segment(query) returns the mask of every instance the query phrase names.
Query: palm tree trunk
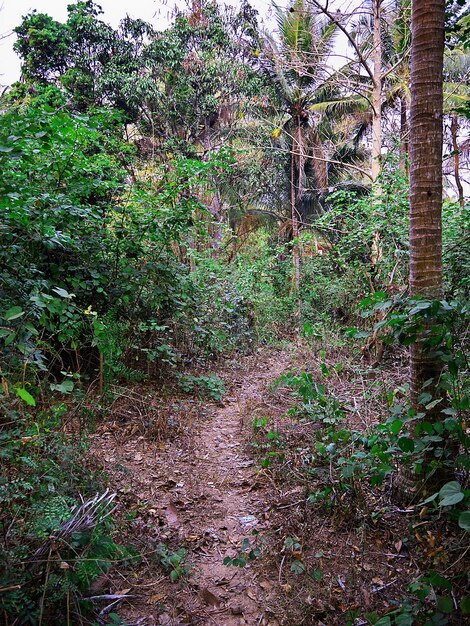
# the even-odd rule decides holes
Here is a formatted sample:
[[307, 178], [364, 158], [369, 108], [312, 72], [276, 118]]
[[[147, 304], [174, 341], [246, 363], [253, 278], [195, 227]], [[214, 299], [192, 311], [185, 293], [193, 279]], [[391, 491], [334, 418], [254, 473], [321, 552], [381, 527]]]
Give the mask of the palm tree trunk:
[[458, 132], [459, 128], [458, 119], [456, 114], [452, 114], [451, 123], [452, 147], [453, 151], [454, 163], [454, 175], [457, 188], [458, 192], [458, 198], [460, 207], [463, 208], [465, 204], [464, 192], [460, 176], [460, 152], [458, 144]]
[[[410, 143], [411, 166], [410, 173], [410, 292], [412, 296], [422, 296], [430, 298], [440, 298], [442, 291], [442, 157], [443, 133], [443, 68], [445, 0], [413, 0], [412, 9], [411, 100], [410, 123], [411, 130]], [[441, 363], [425, 352], [420, 342], [415, 342], [411, 349], [411, 391], [412, 401], [415, 405], [425, 382], [432, 379], [436, 388], [441, 369]]]
[[[293, 258], [293, 266], [292, 289], [296, 298], [299, 291], [300, 283], [300, 261], [299, 236], [299, 228], [300, 206], [302, 179], [302, 170], [303, 166], [301, 156], [302, 152], [302, 132], [300, 118], [297, 117], [293, 135], [291, 161], [291, 212], [292, 226], [293, 248], [292, 252]], [[296, 317], [300, 316], [300, 300], [297, 298]]]
[[[443, 117], [443, 68], [445, 0], [412, 0], [411, 98], [410, 123], [410, 294], [415, 297], [440, 298], [442, 291], [442, 175]], [[440, 361], [427, 351], [418, 338], [410, 348], [410, 393], [412, 405], [416, 411], [423, 408], [417, 403], [425, 382], [429, 385], [425, 389], [435, 396], [438, 392], [438, 383], [442, 368]], [[415, 475], [412, 467], [401, 465], [395, 485], [397, 499], [411, 503], [415, 497], [421, 498], [426, 489], [425, 481]], [[440, 405], [427, 412], [426, 419], [439, 419]], [[432, 487], [442, 476], [434, 475], [431, 479]]]

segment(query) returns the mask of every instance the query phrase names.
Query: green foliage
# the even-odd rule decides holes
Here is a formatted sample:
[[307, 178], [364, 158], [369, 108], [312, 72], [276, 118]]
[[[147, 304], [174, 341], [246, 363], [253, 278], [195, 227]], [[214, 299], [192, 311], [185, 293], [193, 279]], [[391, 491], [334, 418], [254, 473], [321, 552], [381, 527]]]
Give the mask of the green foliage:
[[[308, 498], [308, 502], [327, 511], [347, 507], [348, 514], [364, 505], [365, 480], [373, 487], [383, 485], [388, 476], [405, 467], [411, 467], [417, 484], [428, 486], [419, 508], [436, 521], [445, 514], [456, 533], [470, 533], [470, 493], [464, 479], [470, 466], [470, 441], [466, 422], [470, 403], [468, 392], [469, 361], [468, 356], [468, 311], [466, 306], [457, 302], [390, 299], [383, 293], [366, 299], [362, 305], [371, 317], [378, 309], [388, 314], [375, 326], [375, 330], [384, 332], [387, 327], [386, 341], [409, 345], [419, 340], [428, 352], [441, 361], [443, 366], [437, 398], [429, 393], [429, 381], [418, 400], [418, 406], [415, 410], [408, 402], [401, 403], [395, 393], [389, 395], [390, 414], [389, 418], [365, 430], [354, 430], [344, 420], [346, 408], [327, 389], [326, 380], [333, 369], [321, 363], [322, 383], [307, 373], [283, 376], [281, 382], [293, 389], [300, 401], [289, 413], [301, 420], [321, 420], [322, 427], [315, 430], [309, 453], [305, 456], [304, 471], [315, 487]], [[410, 585], [408, 597], [395, 603], [400, 607], [384, 616], [372, 614], [366, 616], [370, 624], [449, 624], [468, 613], [468, 597], [463, 595], [460, 578], [447, 578], [435, 571], [421, 576]]]
[[348, 324], [357, 323], [358, 310], [357, 306], [363, 296], [370, 288], [365, 272], [359, 265], [347, 262], [343, 263], [339, 262], [337, 255], [333, 252], [326, 257], [322, 256], [307, 258], [303, 260], [300, 290], [302, 301], [302, 320], [304, 324], [308, 324], [307, 328], [317, 329], [314, 334], [320, 335], [324, 329], [333, 328], [340, 324]]
[[[189, 279], [188, 269], [178, 257], [174, 244], [183, 245], [192, 234], [195, 212], [206, 211], [193, 190], [215, 175], [220, 177], [232, 162], [230, 152], [222, 150], [204, 162], [191, 159], [176, 159], [169, 168], [159, 168], [130, 187], [125, 184], [125, 170], [120, 162], [129, 148], [115, 154], [122, 147], [116, 136], [118, 116], [98, 112], [89, 116], [79, 116], [52, 110], [46, 105], [36, 102], [12, 108], [0, 118], [0, 142], [5, 145], [0, 157], [4, 174], [1, 185], [2, 235], [6, 245], [0, 254], [0, 273], [4, 287], [0, 299], [0, 313], [4, 319], [0, 337], [6, 346], [4, 374], [15, 385], [15, 370], [27, 361], [38, 369], [67, 372], [72, 363], [64, 361], [65, 352], [78, 354], [79, 350], [104, 354], [107, 375], [120, 367], [119, 361], [137, 346], [143, 361], [173, 362], [176, 357], [165, 320], [171, 317], [183, 320], [211, 297], [212, 293], [198, 293], [195, 282]], [[77, 355], [73, 367], [80, 372], [82, 366]], [[209, 314], [200, 325], [212, 327]], [[97, 354], [91, 361], [97, 369]], [[191, 330], [183, 324], [184, 333]]]
[[[333, 245], [338, 268], [344, 272], [350, 265], [359, 269], [360, 273], [368, 275], [374, 289], [382, 289], [386, 286], [401, 285], [406, 281], [408, 266], [408, 243], [409, 193], [407, 175], [399, 169], [397, 158], [390, 154], [379, 179], [380, 197], [373, 192], [369, 196], [355, 192], [339, 190], [329, 196], [328, 202], [331, 207], [327, 213], [315, 223]], [[363, 277], [362, 282], [366, 288]]]
[[[342, 404], [333, 397], [327, 393], [326, 386], [314, 380], [312, 374], [303, 372], [297, 376], [293, 374], [288, 374], [281, 377], [278, 383], [291, 388], [302, 401], [300, 405], [294, 405], [289, 413], [302, 419], [306, 419], [310, 421], [319, 421], [326, 424], [335, 424], [345, 417]], [[326, 378], [330, 372], [323, 362], [323, 374]]]
[[225, 392], [224, 382], [217, 376], [213, 375], [201, 376], [195, 376], [184, 374], [177, 377], [179, 385], [185, 392], [198, 392], [216, 401], [221, 401]]
[[267, 468], [271, 466], [276, 462], [282, 462], [284, 455], [282, 451], [285, 444], [282, 440], [279, 431], [274, 428], [269, 427], [270, 419], [266, 416], [253, 418], [253, 428], [256, 438], [251, 444], [261, 457], [260, 464], [262, 468]]
[[[469, 295], [469, 210], [448, 202], [444, 206], [445, 301], [408, 300], [395, 296], [406, 291], [408, 271], [408, 182], [393, 149], [384, 157], [384, 169], [375, 189], [369, 190], [360, 179], [345, 182], [344, 164], [360, 165], [361, 151], [352, 141], [347, 111], [362, 112], [358, 137], [367, 130], [366, 102], [339, 90], [326, 67], [337, 27], [320, 21], [301, 0], [278, 12], [280, 37], [263, 43], [257, 31], [256, 13], [244, 2], [239, 13], [224, 12], [214, 2], [195, 3], [190, 13], [177, 13], [170, 27], [159, 33], [141, 20], [123, 19], [116, 29], [100, 20], [101, 9], [91, 0], [70, 4], [65, 24], [33, 11], [15, 30], [25, 80], [3, 97], [0, 124], [0, 237], [0, 356], [2, 420], [0, 458], [5, 477], [0, 484], [3, 557], [7, 565], [0, 586], [22, 585], [0, 595], [6, 617], [34, 623], [64, 619], [64, 601], [78, 596], [115, 561], [132, 557], [112, 541], [112, 524], [78, 535], [49, 555], [37, 575], [27, 567], [32, 553], [66, 522], [79, 493], [92, 494], [96, 480], [80, 461], [85, 443], [72, 446], [63, 433], [63, 418], [89, 385], [98, 380], [101, 393], [121, 379], [131, 383], [155, 376], [174, 376], [183, 390], [221, 401], [224, 383], [216, 376], [184, 374], [182, 367], [197, 360], [195, 371], [206, 371], [207, 360], [250, 350], [258, 343], [276, 341], [302, 328], [305, 341], [327, 334], [330, 326], [358, 324], [362, 296], [367, 294], [357, 338], [376, 333], [384, 343], [408, 346], [418, 340], [443, 363], [442, 396], [433, 397], [426, 386], [414, 409], [390, 394], [390, 418], [364, 432], [351, 427], [346, 417], [353, 409], [331, 391], [329, 381], [341, 372], [342, 363], [332, 367], [322, 361], [318, 379], [308, 372], [287, 375], [280, 380], [297, 396], [289, 417], [314, 424], [303, 470], [311, 483], [310, 505], [332, 510], [343, 505], [359, 511], [366, 482], [380, 487], [399, 466], [409, 466], [419, 479], [431, 481], [443, 472], [459, 470], [425, 493], [425, 505], [433, 516], [446, 516], [462, 534], [470, 532], [470, 495], [460, 478], [468, 469], [468, 309], [461, 301]], [[446, 623], [451, 617], [452, 582], [432, 572], [415, 583], [408, 600], [388, 616], [370, 615], [375, 624]], [[256, 417], [252, 425], [262, 467], [280, 467], [288, 451], [286, 442], [267, 417]], [[188, 574], [186, 551], [159, 544], [156, 557], [173, 582]], [[469, 20], [458, 0], [448, 3], [448, 34], [451, 46], [462, 44]], [[224, 564], [241, 567], [260, 556], [259, 537], [244, 539], [236, 555], [225, 559]], [[384, 54], [406, 52], [408, 38], [405, 22], [386, 34]], [[291, 291], [293, 245], [301, 249], [301, 319], [296, 318], [297, 298]], [[292, 573], [305, 572], [299, 540], [288, 536], [284, 546]], [[295, 240], [285, 217], [292, 210], [291, 190], [302, 222], [316, 221]], [[402, 84], [389, 93], [392, 105], [405, 95]], [[470, 611], [466, 595], [458, 607], [463, 616]], [[315, 568], [309, 575], [318, 583], [323, 573]], [[393, 51], [392, 35], [400, 36], [400, 48]], [[442, 419], [428, 419], [432, 411]]]
[[457, 604], [455, 583], [459, 582], [450, 577], [444, 576], [435, 571], [431, 571], [416, 579], [408, 587], [409, 596], [403, 599], [398, 608], [392, 611], [386, 616], [380, 618], [377, 614], [367, 615], [370, 624], [375, 624], [393, 626], [412, 626], [417, 623], [431, 626], [438, 624], [444, 626], [455, 623], [460, 619], [465, 620], [469, 612], [469, 597], [464, 595]]
[[15, 408], [13, 403], [2, 400], [1, 407], [3, 418], [0, 431], [0, 460], [2, 471], [0, 482], [0, 523], [7, 530], [0, 544], [0, 559], [3, 565], [0, 577], [0, 587], [10, 589], [0, 594], [0, 608], [8, 623], [18, 620], [22, 624], [37, 624], [42, 617], [44, 623], [52, 623], [63, 618], [78, 602], [91, 583], [108, 570], [114, 560], [125, 561], [133, 556], [129, 551], [115, 544], [112, 538], [113, 527], [108, 518], [93, 528], [75, 533], [67, 540], [53, 544], [40, 556], [38, 552], [72, 516], [72, 507], [79, 505], [79, 497], [89, 498], [101, 487], [99, 480], [82, 462], [87, 446], [84, 438], [71, 442], [65, 435], [55, 432], [67, 409], [65, 405], [56, 405], [36, 414], [34, 418]]
[[287, 335], [292, 331], [292, 316], [295, 310], [295, 300], [291, 291], [291, 279], [292, 263], [288, 247], [283, 244], [279, 244], [274, 241], [268, 229], [260, 229], [249, 241], [243, 252], [236, 257], [236, 268], [233, 272], [233, 280], [238, 286], [245, 300], [250, 305], [254, 334], [254, 338], [259, 341], [269, 342]]
[[[391, 332], [383, 338], [389, 342], [396, 340], [407, 346], [419, 340], [432, 355], [441, 360], [445, 368], [439, 386], [447, 395], [446, 402], [443, 395], [434, 398], [426, 387], [418, 399], [419, 407], [417, 411], [406, 404], [400, 404], [392, 398], [390, 419], [365, 433], [356, 432], [336, 427], [342, 417], [341, 408], [333, 403], [332, 428], [321, 434], [322, 441], [316, 444], [317, 452], [335, 460], [335, 465], [349, 486], [355, 488], [357, 478], [369, 477], [373, 484], [379, 484], [400, 464], [411, 464], [420, 480], [431, 481], [433, 476], [452, 473], [456, 467], [466, 471], [469, 464], [468, 451], [470, 442], [466, 431], [465, 416], [470, 404], [468, 393], [468, 315], [466, 307], [455, 302], [415, 300], [385, 300], [381, 298], [369, 298], [362, 305], [371, 306], [370, 315], [377, 308], [390, 310], [388, 317], [376, 324], [375, 331], [388, 327]], [[311, 398], [316, 410], [324, 411], [325, 387], [314, 384], [311, 375], [304, 374], [291, 382], [304, 399]], [[438, 501], [440, 507], [463, 502], [466, 496], [454, 480], [442, 486], [443, 490], [430, 497], [429, 502]], [[440, 420], [428, 418], [427, 414], [441, 405]], [[463, 452], [455, 458], [455, 449], [459, 449]], [[462, 526], [466, 523], [466, 515], [462, 516]], [[313, 410], [307, 405], [309, 415]]]
[[187, 552], [185, 548], [180, 548], [175, 551], [170, 550], [164, 543], [157, 545], [157, 557], [159, 562], [165, 570], [169, 571], [170, 580], [174, 582], [189, 574], [190, 570], [188, 565], [185, 562], [187, 556]]
[[225, 557], [223, 561], [223, 565], [244, 568], [245, 568], [249, 562], [257, 559], [261, 556], [263, 539], [259, 536], [259, 532], [256, 530], [252, 530], [253, 539], [246, 537], [242, 540], [241, 545], [236, 556], [234, 557]]
[[443, 233], [444, 284], [446, 296], [449, 300], [454, 298], [468, 300], [470, 296], [470, 235], [470, 208], [467, 203], [463, 208], [454, 203], [445, 202], [443, 206], [443, 221], [445, 225]]
[[68, 20], [63, 24], [43, 13], [31, 12], [15, 30], [17, 37], [14, 47], [22, 59], [22, 70], [26, 79], [41, 84], [48, 82], [62, 87], [71, 98], [75, 109], [82, 111], [108, 103], [125, 112], [127, 119], [136, 119], [137, 111], [133, 103], [126, 98], [126, 88], [132, 79], [136, 80], [139, 68], [144, 64], [144, 40], [153, 34], [152, 26], [140, 20], [134, 20], [128, 17], [122, 20], [116, 31], [97, 17], [103, 12], [92, 0], [82, 0], [68, 6]]

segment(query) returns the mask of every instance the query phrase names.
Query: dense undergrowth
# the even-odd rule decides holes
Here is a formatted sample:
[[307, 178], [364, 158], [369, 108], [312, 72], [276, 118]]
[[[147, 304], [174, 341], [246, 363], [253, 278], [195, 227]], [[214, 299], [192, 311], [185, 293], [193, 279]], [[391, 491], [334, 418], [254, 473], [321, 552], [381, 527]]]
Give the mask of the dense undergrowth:
[[[281, 213], [289, 203], [289, 172], [296, 170], [284, 145], [292, 130], [274, 77], [249, 5], [227, 22], [210, 2], [202, 14], [178, 15], [172, 27], [157, 37], [147, 24], [127, 18], [116, 32], [100, 21], [93, 2], [71, 5], [66, 26], [38, 13], [27, 17], [18, 32], [26, 79], [3, 96], [0, 120], [0, 381], [0, 619], [4, 625], [104, 623], [89, 600], [92, 583], [116, 564], [123, 568], [139, 559], [133, 547], [120, 545], [112, 515], [112, 498], [95, 499], [106, 492], [106, 476], [97, 475], [87, 454], [89, 433], [115, 409], [116, 387], [132, 389], [135, 384], [163, 385], [218, 401], [224, 396], [224, 383], [210, 372], [216, 362], [283, 341], [300, 342], [306, 353], [323, 355], [311, 370], [307, 359], [279, 382], [297, 397], [285, 420], [292, 426], [307, 426], [299, 438], [272, 426], [267, 417], [256, 418], [254, 441], [261, 467], [279, 480], [302, 485], [303, 514], [284, 518], [281, 555], [290, 569], [286, 597], [299, 584], [298, 598], [308, 582], [316, 593], [324, 575], [323, 557], [308, 538], [319, 518], [378, 539], [386, 531], [389, 550], [416, 554], [417, 570], [404, 572], [386, 600], [370, 609], [328, 602], [286, 602], [292, 615], [327, 620], [331, 615], [348, 613], [347, 624], [408, 625], [461, 624], [470, 613], [467, 560], [470, 517], [468, 408], [469, 404], [468, 307], [470, 266], [469, 207], [444, 201], [444, 291], [442, 300], [408, 299], [408, 175], [392, 139], [377, 185], [350, 178], [340, 167], [329, 167], [330, 183], [300, 199], [304, 229], [294, 238], [292, 220]], [[417, 341], [443, 366], [438, 387], [421, 393], [418, 412], [408, 402], [406, 349]], [[361, 163], [361, 149], [318, 108], [317, 131], [332, 150], [332, 163]], [[160, 548], [161, 565], [176, 578], [185, 575], [183, 553]], [[428, 485], [402, 510], [396, 504], [406, 491], [400, 484]], [[300, 256], [299, 289], [291, 278], [294, 255]], [[313, 186], [314, 167], [307, 162], [304, 175]], [[328, 86], [330, 98], [338, 98], [338, 90]], [[403, 514], [410, 523], [394, 522]]]
[[[467, 312], [463, 304], [413, 303], [413, 312], [404, 298], [407, 241], [403, 234], [407, 205], [402, 193], [403, 180], [388, 173], [384, 183], [392, 198], [401, 198], [398, 207], [382, 200], [383, 215], [367, 197], [337, 194], [329, 218], [337, 227], [324, 254], [311, 253], [312, 234], [302, 238], [301, 318], [294, 318], [297, 304], [290, 285], [290, 246], [269, 222], [249, 235], [235, 257], [222, 250], [215, 254], [207, 247], [212, 223], [194, 188], [206, 187], [214, 174], [221, 178], [236, 161], [236, 153], [220, 152], [207, 162], [182, 158], [149, 174], [136, 170], [131, 182], [125, 168], [139, 163], [133, 149], [116, 138], [112, 120], [99, 111], [83, 116], [55, 110], [40, 100], [18, 105], [2, 116], [3, 203], [1, 268], [2, 276], [2, 437], [3, 615], [27, 623], [48, 623], [65, 610], [75, 621], [90, 608], [82, 599], [93, 581], [116, 561], [136, 558], [129, 548], [114, 544], [112, 523], [103, 511], [90, 526], [67, 537], [62, 546], [52, 542], [40, 561], [35, 556], [65, 525], [72, 509], [106, 487], [83, 462], [87, 432], [113, 403], [111, 383], [131, 384], [157, 378], [171, 379], [185, 392], [205, 391], [218, 400], [223, 390], [215, 378], [183, 373], [189, 365], [208, 366], [214, 359], [302, 333], [307, 342], [334, 335], [353, 334], [366, 345], [361, 356], [377, 366], [393, 336], [406, 345], [413, 341], [418, 323], [430, 310], [442, 317], [442, 329], [430, 338], [449, 371], [441, 383], [451, 397], [444, 423], [421, 425], [418, 442], [410, 440], [410, 428], [416, 419], [407, 406], [397, 402], [405, 387], [381, 391], [390, 401], [392, 416], [365, 430], [347, 427], [344, 401], [335, 400], [326, 383], [303, 372], [283, 379], [302, 399], [291, 415], [321, 425], [305, 449], [302, 464], [309, 486], [308, 505], [358, 510], [358, 501], [365, 502], [364, 481], [386, 485], [399, 459], [422, 466], [431, 453], [433, 471], [442, 468], [457, 446], [462, 446], [458, 470], [466, 476], [468, 460], [464, 417], [469, 400], [461, 394], [469, 362], [462, 349], [468, 331], [462, 326]], [[448, 260], [447, 289], [450, 298], [467, 296], [464, 251], [456, 244], [465, 228], [466, 213], [449, 204], [445, 248]], [[286, 454], [270, 430], [270, 451], [261, 464], [267, 467]], [[469, 495], [455, 480], [448, 481], [460, 512]], [[320, 364], [323, 378], [342, 375], [343, 365]], [[446, 512], [445, 494], [439, 492], [425, 506]], [[381, 250], [379, 260], [371, 258], [370, 239], [377, 232]], [[465, 512], [456, 521], [466, 530]], [[326, 218], [320, 219], [317, 232], [322, 233]], [[422, 611], [415, 601], [410, 612]], [[360, 307], [364, 293], [371, 295]]]
[[[419, 301], [403, 304], [406, 314], [390, 313], [387, 322], [399, 341], [387, 337], [387, 346], [380, 365], [369, 366], [358, 345], [339, 332], [300, 345], [296, 360], [299, 367], [277, 380], [276, 387], [284, 393], [291, 391], [290, 408], [282, 417], [268, 413], [254, 417], [252, 443], [261, 468], [274, 479], [278, 492], [271, 501], [276, 532], [264, 538], [264, 558], [278, 572], [283, 592], [278, 598], [279, 610], [290, 616], [286, 624], [308, 623], [401, 625], [466, 624], [469, 612], [468, 577], [469, 490], [468, 381], [468, 311], [444, 303]], [[432, 309], [439, 309], [440, 328], [437, 324], [428, 338], [445, 365], [440, 384], [447, 397], [434, 398], [425, 390], [419, 399], [420, 411], [413, 410], [408, 399], [409, 388], [402, 375], [406, 367], [406, 346]], [[442, 417], [438, 422], [426, 418], [426, 410], [439, 403]]]

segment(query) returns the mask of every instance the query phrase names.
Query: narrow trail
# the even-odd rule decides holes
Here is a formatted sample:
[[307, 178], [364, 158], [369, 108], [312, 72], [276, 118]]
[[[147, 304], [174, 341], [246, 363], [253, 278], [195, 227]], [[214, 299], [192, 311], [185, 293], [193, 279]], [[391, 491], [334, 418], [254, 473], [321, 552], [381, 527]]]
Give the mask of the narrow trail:
[[211, 405], [210, 411], [197, 417], [192, 429], [193, 436], [184, 444], [177, 439], [164, 446], [155, 444], [142, 437], [135, 437], [122, 444], [112, 432], [100, 435], [94, 447], [94, 454], [101, 454], [106, 468], [119, 467], [120, 473], [110, 472], [111, 485], [125, 497], [135, 493], [141, 513], [135, 523], [142, 545], [151, 546], [158, 542], [184, 545], [188, 550], [188, 561], [191, 567], [190, 575], [174, 585], [169, 584], [161, 569], [149, 567], [138, 575], [138, 584], [134, 583], [132, 591], [134, 598], [129, 606], [123, 606], [120, 614], [133, 624], [171, 626], [275, 626], [279, 623], [269, 611], [265, 598], [274, 585], [254, 567], [241, 568], [223, 565], [223, 558], [236, 556], [244, 538], [254, 541], [253, 530], [257, 530], [261, 536], [270, 529], [262, 486], [257, 482], [257, 470], [247, 444], [247, 435], [251, 429], [253, 417], [262, 415], [263, 399], [269, 385], [289, 367], [289, 355], [277, 352], [264, 358], [248, 359], [232, 381], [231, 390], [220, 407]]
[[[244, 427], [252, 421], [253, 411], [266, 386], [280, 375], [286, 366], [285, 360], [270, 362], [263, 372], [254, 373], [243, 381], [235, 398], [231, 399], [228, 405], [220, 409], [196, 440], [200, 473], [198, 480], [209, 488], [207, 494], [211, 505], [207, 522], [211, 523], [215, 539], [210, 549], [195, 562], [194, 581], [203, 590], [202, 596], [205, 589], [222, 599], [226, 609], [223, 620], [215, 623], [233, 626], [275, 623], [264, 618], [265, 606], [261, 603], [264, 592], [258, 580], [253, 579], [252, 570], [224, 566], [222, 557], [237, 550], [245, 537], [253, 539], [253, 529], [262, 532], [264, 527], [264, 503], [256, 483], [256, 471], [253, 467], [253, 461], [244, 450], [246, 433]], [[215, 624], [212, 618], [209, 623]]]

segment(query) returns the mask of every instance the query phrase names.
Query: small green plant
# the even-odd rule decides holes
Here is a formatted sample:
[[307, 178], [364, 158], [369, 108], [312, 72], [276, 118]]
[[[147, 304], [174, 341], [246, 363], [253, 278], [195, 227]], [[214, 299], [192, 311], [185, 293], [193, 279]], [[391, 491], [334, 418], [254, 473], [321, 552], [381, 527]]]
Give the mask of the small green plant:
[[174, 551], [168, 548], [166, 544], [161, 543], [157, 547], [157, 552], [156, 552], [159, 562], [165, 570], [169, 571], [170, 581], [175, 582], [181, 578], [189, 574], [190, 570], [189, 566], [186, 564], [187, 550], [182, 547]]
[[227, 566], [231, 566], [243, 568], [251, 561], [257, 560], [261, 554], [262, 550], [260, 544], [262, 541], [257, 530], [253, 530], [252, 533], [255, 539], [245, 538], [243, 539], [237, 554], [235, 557], [224, 557], [223, 564]]
[[297, 537], [286, 537], [283, 550], [285, 552], [293, 559], [290, 566], [290, 571], [295, 574], [299, 575], [305, 573], [305, 564], [302, 558], [302, 547]]
[[225, 382], [215, 375], [199, 376], [194, 376], [187, 374], [178, 374], [177, 377], [178, 383], [182, 390], [188, 393], [199, 393], [216, 401], [221, 401], [225, 393]]
[[253, 430], [256, 432], [262, 431], [268, 425], [269, 421], [269, 417], [265, 416], [261, 416], [263, 417], [257, 417], [253, 418]]
[[[313, 421], [318, 421], [328, 424], [334, 424], [344, 419], [344, 410], [342, 405], [332, 394], [328, 393], [325, 384], [316, 381], [311, 373], [303, 372], [297, 375], [293, 374], [288, 374], [281, 377], [278, 382], [278, 385], [282, 384], [292, 389], [301, 402], [293, 406], [289, 412], [290, 415]], [[330, 374], [330, 370], [323, 361], [321, 367], [323, 376], [327, 378]], [[339, 367], [337, 365], [334, 370], [338, 371]]]
[[[86, 451], [86, 441], [68, 442], [65, 436], [53, 430], [64, 409], [61, 405], [38, 414], [35, 421], [11, 409], [7, 412], [11, 427], [0, 432], [2, 475], [0, 479], [0, 523], [11, 530], [0, 544], [0, 558], [4, 564], [0, 577], [0, 586], [5, 590], [0, 596], [0, 609], [5, 618], [25, 623], [54, 623], [69, 614], [71, 603], [82, 604], [82, 613], [92, 614], [93, 607], [81, 602], [81, 598], [92, 582], [109, 570], [112, 562], [118, 560], [122, 563], [134, 559], [136, 555], [115, 543], [112, 537], [113, 523], [109, 516], [112, 499], [100, 499], [92, 494], [103, 488], [95, 477], [85, 468], [81, 457]], [[84, 515], [80, 514], [81, 508], [77, 501], [79, 492], [89, 496]], [[73, 517], [76, 522], [71, 530], [67, 524]]]
[[375, 626], [413, 626], [418, 624], [428, 626], [445, 626], [456, 623], [466, 623], [470, 614], [470, 595], [463, 595], [458, 603], [456, 599], [456, 591], [451, 578], [442, 575], [435, 571], [431, 571], [413, 581], [408, 587], [409, 595], [400, 602], [398, 608], [383, 617], [375, 613], [366, 616], [369, 623]]
[[285, 444], [281, 439], [280, 433], [275, 429], [268, 428], [269, 422], [269, 417], [264, 416], [262, 417], [255, 417], [253, 420], [253, 429], [258, 438], [263, 438], [263, 440], [252, 442], [251, 446], [260, 452], [258, 453], [266, 455], [260, 460], [261, 467], [266, 468], [271, 466], [274, 460], [281, 460], [284, 458], [282, 450]]

